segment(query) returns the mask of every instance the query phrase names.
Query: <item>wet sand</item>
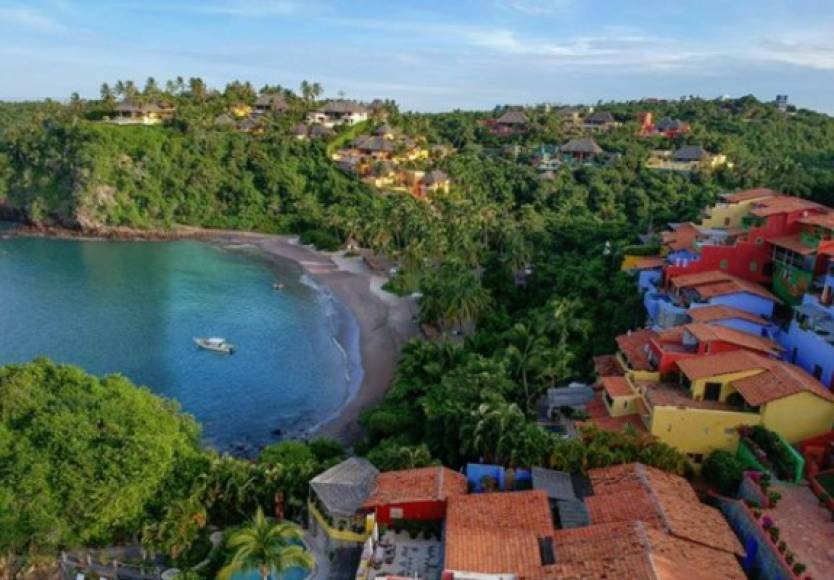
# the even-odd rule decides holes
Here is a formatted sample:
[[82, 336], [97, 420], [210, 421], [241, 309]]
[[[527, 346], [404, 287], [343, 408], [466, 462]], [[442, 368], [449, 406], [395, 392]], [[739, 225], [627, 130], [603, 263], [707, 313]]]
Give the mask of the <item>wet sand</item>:
[[325, 287], [352, 312], [359, 326], [361, 360], [364, 373], [362, 381], [357, 392], [336, 415], [319, 426], [309, 435], [333, 437], [348, 445], [354, 443], [362, 433], [357, 420], [362, 411], [375, 405], [382, 400], [394, 376], [402, 347], [419, 332], [418, 325], [411, 319], [418, 311], [413, 299], [399, 297], [381, 290], [386, 278], [370, 269], [360, 257], [346, 257], [343, 252], [321, 252], [299, 244], [296, 237], [239, 232], [203, 231], [204, 236], [215, 242], [233, 245], [248, 245], [257, 248], [265, 258], [278, 257], [296, 262], [310, 276]]

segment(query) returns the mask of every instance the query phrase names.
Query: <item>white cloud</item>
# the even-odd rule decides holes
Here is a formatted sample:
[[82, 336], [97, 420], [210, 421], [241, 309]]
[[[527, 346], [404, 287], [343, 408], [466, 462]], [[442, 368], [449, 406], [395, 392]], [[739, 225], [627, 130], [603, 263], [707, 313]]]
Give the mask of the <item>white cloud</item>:
[[5, 25], [11, 25], [11, 27], [20, 27], [41, 32], [54, 32], [63, 30], [63, 26], [51, 18], [27, 7], [15, 6], [0, 6], [0, 26]]
[[804, 40], [800, 41], [781, 39], [767, 39], [762, 41], [761, 46], [752, 53], [763, 60], [775, 61], [802, 67], [827, 70], [834, 70], [834, 42], [828, 36], [826, 40], [814, 41]]

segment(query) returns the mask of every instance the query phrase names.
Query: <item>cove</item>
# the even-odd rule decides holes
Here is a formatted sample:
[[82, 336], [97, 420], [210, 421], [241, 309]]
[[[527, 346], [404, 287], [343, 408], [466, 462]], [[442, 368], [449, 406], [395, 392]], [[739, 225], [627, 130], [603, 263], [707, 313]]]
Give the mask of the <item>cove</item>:
[[[0, 241], [0, 364], [25, 362], [39, 356], [79, 366], [94, 374], [120, 373], [158, 394], [174, 399], [202, 424], [205, 444], [244, 455], [277, 438], [273, 431], [279, 428], [284, 436], [299, 436], [339, 411], [361, 381], [357, 324], [349, 310], [306, 277], [295, 263], [283, 260], [262, 261], [257, 254], [246, 255], [246, 249], [231, 251], [195, 241], [159, 242], [104, 242], [15, 237]], [[235, 355], [225, 355], [197, 349], [192, 339], [196, 336], [221, 336], [238, 346]], [[285, 284], [281, 291], [272, 290], [275, 280]]]

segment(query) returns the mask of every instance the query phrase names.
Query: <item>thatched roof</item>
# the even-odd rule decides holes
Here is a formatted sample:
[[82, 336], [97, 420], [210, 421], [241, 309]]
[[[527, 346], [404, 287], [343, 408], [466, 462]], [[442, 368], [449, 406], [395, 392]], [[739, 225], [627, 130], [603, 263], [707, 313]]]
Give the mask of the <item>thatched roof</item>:
[[331, 515], [350, 517], [357, 513], [373, 489], [379, 472], [372, 464], [363, 458], [351, 457], [320, 474], [310, 481], [310, 487]]
[[283, 95], [276, 93], [270, 93], [266, 94], [260, 94], [256, 101], [255, 107], [259, 109], [267, 109], [273, 112], [282, 112], [288, 110], [288, 104]]
[[367, 109], [363, 106], [353, 101], [343, 100], [334, 100], [327, 103], [322, 107], [321, 112], [328, 114], [338, 114], [361, 113], [367, 113]]
[[592, 124], [604, 124], [616, 122], [613, 116], [610, 112], [604, 111], [599, 111], [590, 115], [585, 119], [585, 123]]
[[580, 139], [573, 139], [561, 147], [562, 153], [581, 154], [594, 155], [603, 153], [602, 148], [591, 138], [582, 138]]
[[235, 120], [229, 115], [225, 113], [223, 113], [214, 118], [214, 126], [230, 126], [235, 124]]
[[519, 109], [509, 109], [496, 120], [496, 123], [504, 125], [525, 125], [529, 122], [525, 113]]

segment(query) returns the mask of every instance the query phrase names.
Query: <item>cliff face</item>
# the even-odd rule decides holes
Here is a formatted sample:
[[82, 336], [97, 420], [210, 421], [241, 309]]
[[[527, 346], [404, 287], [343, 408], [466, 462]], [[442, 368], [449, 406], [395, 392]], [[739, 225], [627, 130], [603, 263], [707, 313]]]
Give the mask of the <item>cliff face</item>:
[[328, 159], [323, 145], [300, 143], [280, 132], [258, 138], [229, 131], [196, 128], [183, 131], [168, 127], [117, 127], [86, 122], [42, 126], [11, 139], [0, 134], [0, 155], [7, 156], [6, 172], [0, 159], [0, 201], [7, 216], [39, 226], [57, 226], [88, 231], [102, 228], [123, 227], [150, 230], [170, 229], [174, 224], [281, 232], [287, 232], [319, 225], [325, 205], [347, 195], [368, 194], [362, 184], [341, 174]]

